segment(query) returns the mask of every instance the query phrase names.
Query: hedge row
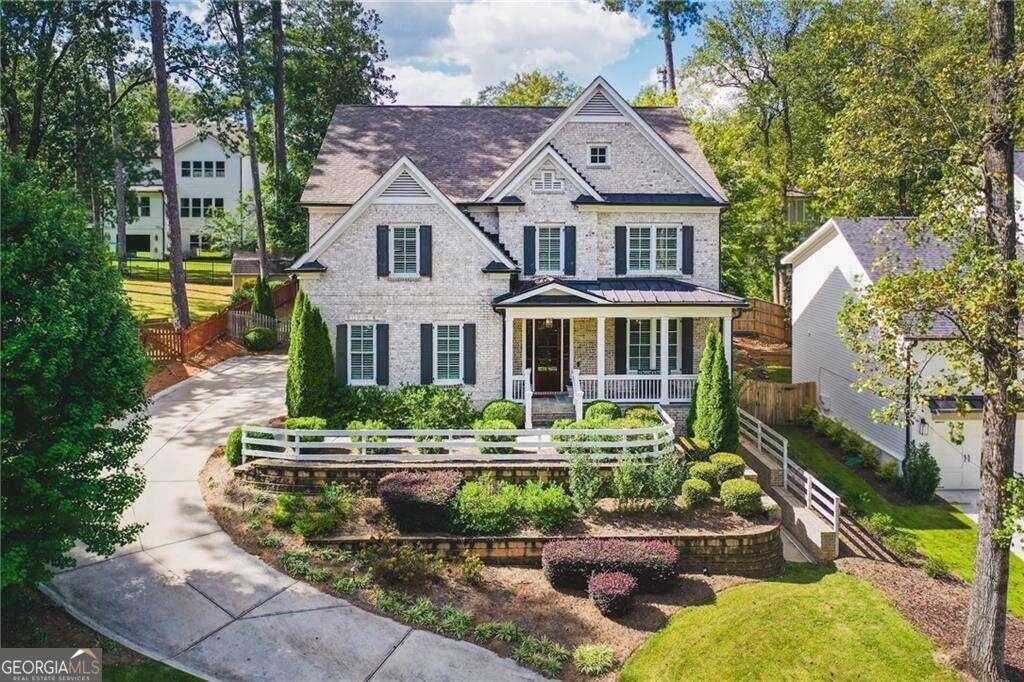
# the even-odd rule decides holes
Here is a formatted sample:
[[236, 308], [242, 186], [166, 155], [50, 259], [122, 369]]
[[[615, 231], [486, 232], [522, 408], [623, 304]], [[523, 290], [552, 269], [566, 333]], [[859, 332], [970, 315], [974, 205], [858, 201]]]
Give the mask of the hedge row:
[[676, 577], [679, 554], [675, 546], [663, 541], [644, 540], [594, 539], [559, 540], [546, 543], [542, 550], [542, 564], [545, 576], [554, 587], [585, 588], [592, 573], [624, 572], [636, 579], [639, 589], [653, 591], [665, 590]]

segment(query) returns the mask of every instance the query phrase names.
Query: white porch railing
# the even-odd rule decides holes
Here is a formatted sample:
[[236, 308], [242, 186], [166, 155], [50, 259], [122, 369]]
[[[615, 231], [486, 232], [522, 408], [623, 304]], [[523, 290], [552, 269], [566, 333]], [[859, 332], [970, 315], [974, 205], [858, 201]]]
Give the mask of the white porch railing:
[[[252, 425], [242, 426], [242, 447], [243, 463], [249, 458], [269, 458], [296, 461], [377, 462], [436, 462], [521, 460], [566, 462], [573, 450], [587, 449], [596, 459], [618, 459], [624, 456], [654, 457], [674, 451], [674, 426], [669, 420], [656, 426], [627, 429], [616, 428], [596, 429], [534, 429], [504, 430], [484, 429], [340, 430], [283, 429]], [[495, 441], [495, 436], [510, 440]]]
[[749, 440], [759, 453], [767, 453], [781, 463], [783, 471], [783, 487], [803, 501], [805, 507], [817, 513], [831, 525], [834, 532], [838, 534], [840, 522], [841, 506], [841, 497], [822, 483], [815, 477], [788, 457], [788, 440], [783, 436], [744, 410], [739, 408], [741, 434]]
[[531, 369], [527, 368], [522, 373], [523, 396], [525, 419], [525, 425], [527, 429], [532, 428], [532, 416], [533, 408], [532, 399], [533, 393], [531, 375]]
[[[612, 401], [633, 402], [662, 402], [660, 374], [628, 375], [607, 375], [603, 376], [604, 388], [604, 399]], [[668, 389], [667, 402], [691, 402], [697, 375], [678, 375], [668, 375]], [[580, 375], [579, 380], [583, 393], [584, 400], [596, 400], [599, 394], [598, 387], [601, 378], [596, 375]]]
[[583, 407], [584, 401], [584, 391], [581, 384], [580, 374], [578, 368], [573, 368], [571, 372], [571, 386], [574, 409], [575, 419], [579, 421], [583, 419], [584, 411]]

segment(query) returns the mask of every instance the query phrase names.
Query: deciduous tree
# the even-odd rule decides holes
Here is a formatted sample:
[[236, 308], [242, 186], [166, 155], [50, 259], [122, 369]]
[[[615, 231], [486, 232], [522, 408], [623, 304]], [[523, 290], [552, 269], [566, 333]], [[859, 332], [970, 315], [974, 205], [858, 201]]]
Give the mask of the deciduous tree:
[[504, 80], [496, 84], [488, 86], [481, 90], [475, 100], [465, 100], [463, 104], [506, 106], [564, 106], [572, 102], [582, 91], [582, 87], [571, 81], [563, 71], [547, 72], [536, 70], [531, 72], [518, 73], [510, 80]]

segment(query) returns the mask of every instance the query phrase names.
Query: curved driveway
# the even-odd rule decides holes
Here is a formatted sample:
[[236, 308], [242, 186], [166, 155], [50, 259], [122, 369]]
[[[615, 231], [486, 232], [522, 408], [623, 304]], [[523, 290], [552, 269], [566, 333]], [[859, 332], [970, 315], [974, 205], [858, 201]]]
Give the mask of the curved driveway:
[[125, 516], [125, 520], [147, 523], [138, 540], [109, 558], [96, 557], [79, 548], [73, 552], [77, 566], [59, 573], [43, 590], [90, 627], [150, 657], [209, 679], [324, 680], [511, 680], [540, 679], [535, 674], [480, 647], [411, 628], [363, 610], [284, 575], [237, 547], [207, 512], [196, 478], [211, 451], [236, 424], [282, 414], [286, 359], [280, 356], [247, 356], [230, 359], [155, 396], [149, 409], [151, 433], [138, 456], [148, 478], [145, 491]]

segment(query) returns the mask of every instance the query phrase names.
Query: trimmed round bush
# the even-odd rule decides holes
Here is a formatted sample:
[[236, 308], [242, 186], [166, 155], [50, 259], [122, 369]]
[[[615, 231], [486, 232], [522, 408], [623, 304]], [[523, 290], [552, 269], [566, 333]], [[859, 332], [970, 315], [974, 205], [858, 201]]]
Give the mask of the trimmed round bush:
[[[511, 431], [517, 429], [516, 424], [510, 420], [494, 418], [496, 419], [483, 419], [475, 421], [472, 426], [473, 429], [490, 430], [506, 430]], [[485, 442], [494, 442], [513, 443], [517, 440], [515, 434], [501, 435], [494, 434], [492, 435], [483, 435], [479, 436], [479, 440]], [[514, 447], [480, 447], [481, 453], [490, 454], [506, 454], [514, 452]]]
[[513, 423], [515, 428], [522, 429], [525, 424], [525, 412], [523, 406], [510, 400], [499, 399], [491, 402], [486, 405], [482, 412], [482, 420], [486, 421], [497, 420], [505, 420]]
[[542, 548], [542, 564], [545, 576], [552, 586], [581, 589], [585, 587], [590, 576], [596, 572], [626, 572], [637, 580], [638, 589], [656, 591], [667, 589], [676, 577], [679, 554], [674, 546], [664, 541], [644, 540], [598, 539], [555, 540], [547, 543]]
[[[287, 419], [284, 424], [284, 428], [288, 429], [309, 430], [324, 430], [328, 427], [326, 419], [319, 417], [293, 417]], [[307, 435], [298, 437], [301, 442], [323, 442], [324, 436]]]
[[262, 327], [254, 327], [247, 330], [243, 337], [244, 346], [249, 350], [262, 351], [274, 349], [277, 345], [277, 332], [273, 329]]
[[763, 512], [761, 498], [764, 493], [760, 486], [755, 482], [740, 478], [726, 480], [721, 486], [720, 498], [725, 508], [743, 516], [752, 516]]
[[689, 507], [698, 507], [706, 504], [710, 501], [712, 492], [711, 486], [707, 481], [697, 478], [689, 478], [682, 483], [682, 495]]
[[232, 430], [227, 439], [225, 446], [225, 454], [228, 464], [233, 467], [241, 464], [242, 458], [242, 430], [240, 426]]
[[587, 585], [588, 595], [601, 614], [607, 617], [613, 617], [626, 614], [632, 609], [633, 599], [638, 587], [636, 579], [630, 574], [618, 571], [594, 573], [589, 579]]
[[698, 438], [682, 438], [681, 443], [687, 454], [687, 459], [694, 461], [706, 461], [711, 453], [711, 446], [708, 441]]
[[455, 513], [455, 524], [461, 532], [470, 535], [502, 535], [514, 530], [520, 523], [520, 507], [519, 502], [520, 490], [517, 486], [495, 480], [493, 474], [489, 472], [482, 475], [475, 480], [467, 482], [458, 492], [453, 502]]
[[451, 505], [462, 481], [461, 475], [453, 470], [423, 472], [400, 471], [382, 477], [376, 486], [384, 511], [402, 532], [440, 531], [449, 529], [451, 518]]
[[[363, 421], [351, 421], [347, 424], [346, 429], [351, 431], [366, 430], [386, 430], [390, 427], [384, 422], [379, 420], [368, 419]], [[372, 443], [382, 443], [387, 442], [387, 436], [381, 435], [370, 435], [366, 436], [352, 435], [351, 438], [352, 443], [361, 443], [365, 442]], [[379, 452], [377, 449], [368, 449], [364, 448], [359, 451]]]
[[561, 484], [553, 482], [545, 486], [538, 482], [532, 480], [527, 482], [519, 488], [518, 505], [519, 516], [528, 524], [546, 533], [568, 526], [575, 518], [572, 498]]
[[717, 472], [717, 479], [719, 483], [723, 482], [730, 479], [742, 477], [747, 467], [743, 458], [735, 453], [716, 453], [710, 457], [710, 463], [716, 466]]
[[708, 462], [695, 462], [689, 468], [688, 477], [702, 480], [708, 483], [712, 490], [718, 486], [718, 468], [714, 463]]
[[587, 406], [583, 416], [587, 420], [616, 419], [622, 416], [619, 406], [609, 401], [596, 401]]
[[624, 416], [627, 418], [634, 419], [645, 423], [660, 424], [662, 420], [656, 410], [647, 406], [635, 406], [626, 410]]

